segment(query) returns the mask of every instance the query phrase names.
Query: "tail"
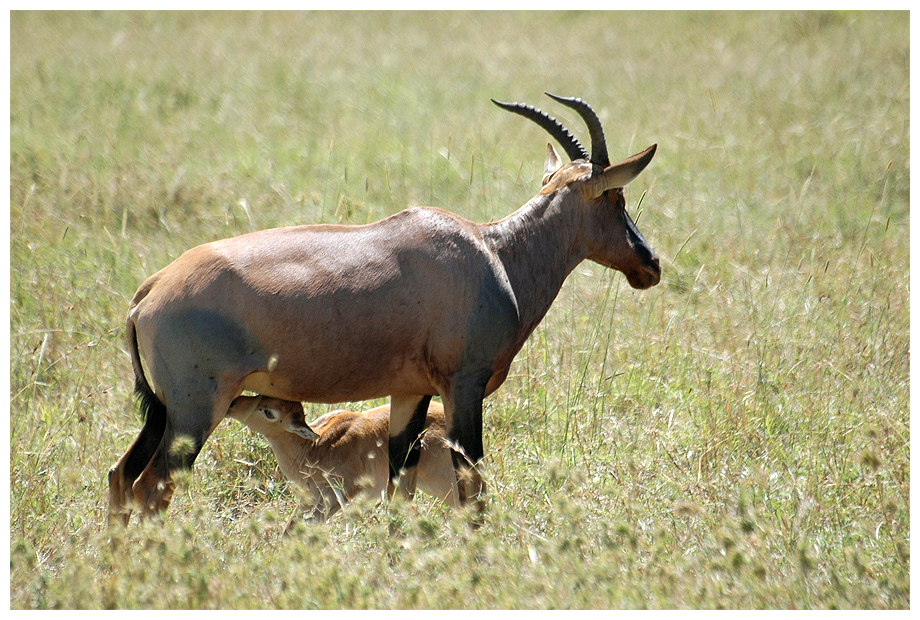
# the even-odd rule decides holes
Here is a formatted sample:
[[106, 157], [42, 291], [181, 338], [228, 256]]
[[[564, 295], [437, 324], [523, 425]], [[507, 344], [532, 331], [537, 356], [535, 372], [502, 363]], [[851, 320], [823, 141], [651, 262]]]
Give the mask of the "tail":
[[134, 393], [144, 422], [150, 422], [157, 426], [165, 425], [166, 415], [166, 407], [155, 395], [144, 374], [140, 359], [136, 328], [133, 318], [129, 315], [127, 322], [127, 335], [130, 355], [135, 377]]

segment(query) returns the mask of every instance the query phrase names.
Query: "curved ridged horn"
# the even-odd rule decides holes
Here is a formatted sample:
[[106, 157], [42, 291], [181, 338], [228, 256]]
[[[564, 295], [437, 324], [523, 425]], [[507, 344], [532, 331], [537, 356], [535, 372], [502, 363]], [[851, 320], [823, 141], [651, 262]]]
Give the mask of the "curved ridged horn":
[[563, 104], [575, 110], [584, 120], [589, 130], [592, 148], [590, 162], [605, 167], [610, 164], [608, 153], [603, 130], [601, 123], [598, 117], [591, 107], [585, 102], [579, 98], [564, 97], [558, 96], [545, 91], [546, 95]]
[[571, 133], [560, 123], [554, 118], [549, 116], [541, 110], [529, 105], [521, 103], [505, 103], [490, 99], [496, 105], [508, 111], [524, 116], [542, 127], [556, 139], [566, 152], [571, 160], [582, 159], [588, 159], [588, 153]]

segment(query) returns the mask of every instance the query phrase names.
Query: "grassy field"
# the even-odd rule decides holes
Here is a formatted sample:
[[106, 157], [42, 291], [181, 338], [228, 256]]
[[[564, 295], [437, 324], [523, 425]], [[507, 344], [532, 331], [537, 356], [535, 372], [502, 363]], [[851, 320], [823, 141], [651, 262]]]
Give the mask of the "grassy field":
[[[909, 17], [907, 13], [593, 13], [211, 14], [12, 13], [10, 127], [10, 604], [22, 608], [910, 608], [909, 296]], [[662, 257], [662, 284], [645, 292], [630, 289], [622, 275], [585, 262], [571, 275], [552, 309], [516, 359], [507, 382], [485, 405], [488, 517], [481, 531], [424, 497], [411, 506], [367, 504], [283, 540], [280, 528], [298, 501], [263, 440], [233, 422], [222, 424], [183, 483], [164, 524], [134, 524], [123, 532], [105, 528], [106, 473], [140, 429], [123, 337], [126, 305], [142, 280], [196, 244], [257, 229], [297, 223], [372, 221], [416, 204], [436, 205], [481, 222], [506, 216], [538, 192], [547, 134], [490, 104], [489, 97], [539, 105], [588, 141], [580, 120], [542, 95], [543, 90], [585, 98], [599, 111], [614, 161], [658, 142], [658, 156], [629, 190], [628, 203], [648, 241]], [[330, 407], [310, 404], [310, 416]]]

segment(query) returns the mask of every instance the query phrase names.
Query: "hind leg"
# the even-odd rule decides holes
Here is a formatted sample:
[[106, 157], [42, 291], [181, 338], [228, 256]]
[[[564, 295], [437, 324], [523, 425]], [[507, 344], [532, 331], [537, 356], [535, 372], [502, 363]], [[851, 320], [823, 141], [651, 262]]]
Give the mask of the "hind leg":
[[148, 415], [142, 429], [129, 448], [108, 473], [109, 489], [109, 510], [108, 521], [111, 525], [119, 519], [124, 526], [128, 523], [131, 512], [132, 487], [135, 481], [150, 462], [162, 440], [165, 428], [165, 417], [161, 418], [154, 415]]
[[175, 484], [172, 479], [172, 473], [178, 469], [190, 469], [200, 451], [206, 438], [202, 432], [197, 436], [178, 433], [168, 421], [160, 443], [153, 456], [132, 486], [133, 504], [143, 518], [164, 512], [168, 507], [175, 489]]
[[213, 399], [200, 398], [198, 402], [205, 403], [196, 406], [188, 399], [175, 406], [168, 406], [164, 432], [155, 452], [132, 486], [132, 494], [135, 507], [143, 517], [163, 513], [169, 506], [175, 487], [172, 477], [173, 472], [191, 468], [207, 439], [225, 416], [231, 402], [236, 395], [235, 390], [225, 390], [223, 395]]

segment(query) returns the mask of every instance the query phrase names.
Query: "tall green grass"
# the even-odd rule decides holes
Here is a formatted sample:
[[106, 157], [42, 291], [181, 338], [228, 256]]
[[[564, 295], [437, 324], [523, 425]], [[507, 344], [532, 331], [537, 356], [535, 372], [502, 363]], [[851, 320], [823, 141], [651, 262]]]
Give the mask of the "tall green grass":
[[[311, 13], [299, 14], [15, 13], [11, 14], [10, 174], [10, 592], [12, 608], [662, 608], [908, 608], [910, 604], [909, 317], [909, 17], [907, 13]], [[581, 121], [542, 95], [543, 90], [582, 97], [600, 112], [614, 160], [659, 142], [657, 159], [629, 190], [628, 205], [663, 262], [663, 282], [650, 291], [634, 292], [621, 275], [585, 262], [569, 279], [547, 317], [519, 354], [506, 384], [487, 401], [485, 419], [489, 501], [486, 525], [478, 531], [425, 497], [411, 506], [362, 503], [354, 510], [282, 541], [280, 527], [297, 502], [261, 438], [228, 421], [217, 430], [183, 484], [164, 523], [105, 528], [106, 473], [139, 431], [122, 333], [127, 302], [142, 280], [196, 244], [261, 228], [298, 223], [373, 221], [409, 206], [429, 203], [482, 222], [506, 216], [538, 191], [547, 136], [531, 124], [494, 107], [488, 99], [521, 100], [546, 108], [583, 137]]]

